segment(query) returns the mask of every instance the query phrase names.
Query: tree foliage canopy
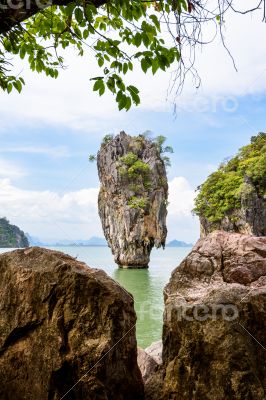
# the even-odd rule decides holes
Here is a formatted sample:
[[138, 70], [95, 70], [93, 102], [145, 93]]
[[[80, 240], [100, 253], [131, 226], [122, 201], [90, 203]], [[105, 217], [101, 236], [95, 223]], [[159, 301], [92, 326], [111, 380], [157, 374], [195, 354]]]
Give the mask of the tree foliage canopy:
[[[18, 56], [22, 59], [26, 58], [32, 71], [56, 78], [60, 69], [64, 67], [63, 50], [74, 45], [79, 55], [83, 55], [86, 46], [92, 50], [102, 71], [100, 76], [92, 77], [94, 90], [101, 96], [108, 90], [114, 95], [120, 109], [129, 109], [133, 103], [137, 105], [140, 101], [139, 90], [133, 85], [124, 83], [124, 77], [138, 62], [144, 73], [150, 71], [154, 74], [159, 70], [170, 69], [175, 71], [173, 85], [177, 84], [177, 90], [181, 88], [186, 72], [193, 70], [195, 44], [202, 44], [202, 25], [212, 23], [214, 27], [214, 33], [218, 31], [222, 36], [223, 17], [226, 11], [233, 8], [231, 0], [120, 0], [78, 0], [74, 1], [64, 0], [0, 0], [0, 88], [10, 93], [14, 88], [21, 93], [24, 83], [23, 77], [12, 73], [13, 57]], [[189, 46], [190, 58], [183, 57], [183, 49]], [[261, 0], [255, 9], [263, 3]]]
[[236, 156], [221, 164], [218, 170], [210, 175], [206, 181], [198, 188], [199, 192], [195, 202], [195, 207], [194, 211], [197, 215], [206, 217], [211, 222], [219, 222], [226, 215], [232, 211], [241, 207], [241, 197], [244, 190], [252, 190], [251, 186], [245, 183], [250, 182], [255, 189], [257, 194], [262, 197], [266, 198], [266, 133], [259, 133], [258, 135], [251, 138], [251, 143], [241, 148]]

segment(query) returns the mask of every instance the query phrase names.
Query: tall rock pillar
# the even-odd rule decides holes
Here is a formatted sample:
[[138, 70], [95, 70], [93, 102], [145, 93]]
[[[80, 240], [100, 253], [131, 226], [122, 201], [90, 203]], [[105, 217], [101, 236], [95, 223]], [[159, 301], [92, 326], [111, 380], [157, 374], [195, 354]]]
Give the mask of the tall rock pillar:
[[118, 135], [106, 141], [102, 144], [97, 156], [97, 164], [99, 177], [101, 185], [98, 201], [98, 206], [104, 234], [114, 255], [115, 261], [120, 267], [129, 268], [148, 268], [150, 253], [153, 247], [164, 247], [167, 232], [166, 225], [168, 187], [165, 166], [155, 143], [141, 135], [136, 137], [129, 136], [124, 131]]

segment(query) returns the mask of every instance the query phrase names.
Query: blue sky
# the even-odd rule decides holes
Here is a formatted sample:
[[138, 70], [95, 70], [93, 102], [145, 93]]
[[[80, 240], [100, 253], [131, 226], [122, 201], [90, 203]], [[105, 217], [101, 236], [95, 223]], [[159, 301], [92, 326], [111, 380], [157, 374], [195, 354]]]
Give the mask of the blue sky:
[[[118, 133], [121, 129], [134, 136], [149, 129], [155, 135], [164, 134], [174, 149], [174, 153], [171, 157], [172, 165], [168, 172], [170, 187], [170, 200], [168, 224], [170, 237], [193, 242], [200, 236], [197, 218], [190, 216], [195, 189], [219, 164], [224, 158], [234, 155], [238, 148], [248, 143], [252, 135], [265, 130], [266, 92], [266, 64], [265, 51], [255, 39], [264, 35], [266, 26], [257, 19], [246, 17], [236, 21], [233, 15], [227, 31], [229, 45], [238, 66], [238, 72], [234, 71], [231, 61], [218, 41], [197, 55], [197, 67], [202, 79], [202, 87], [197, 91], [189, 78], [180, 97], [166, 96], [170, 75], [162, 73], [155, 77], [142, 75], [138, 70], [129, 79], [141, 89], [142, 105], [127, 112], [118, 112], [111, 95], [99, 98], [92, 92], [89, 77], [97, 73], [97, 68], [90, 57], [79, 59], [70, 50], [67, 54], [68, 69], [62, 72], [57, 82], [32, 73], [24, 66], [23, 74], [28, 84], [21, 95], [0, 93], [1, 142], [0, 157], [0, 200], [1, 214], [31, 234], [43, 239], [52, 238], [86, 239], [92, 236], [102, 236], [101, 226], [97, 213], [97, 191], [99, 186], [96, 165], [88, 163], [88, 155], [98, 151], [102, 137], [108, 133]], [[177, 107], [177, 114], [173, 113], [173, 100]], [[14, 62], [15, 68], [21, 68], [20, 62]], [[88, 75], [88, 61], [90, 66]]]

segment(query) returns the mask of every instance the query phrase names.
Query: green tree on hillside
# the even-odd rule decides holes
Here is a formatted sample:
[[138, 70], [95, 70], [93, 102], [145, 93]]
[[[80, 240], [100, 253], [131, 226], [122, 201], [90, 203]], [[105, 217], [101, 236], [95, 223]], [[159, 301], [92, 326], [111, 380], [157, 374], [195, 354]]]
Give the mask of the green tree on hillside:
[[266, 133], [260, 133], [256, 136], [252, 136], [250, 144], [241, 148], [236, 156], [221, 164], [218, 170], [210, 175], [206, 181], [198, 188], [199, 192], [195, 202], [194, 213], [200, 216], [206, 217], [209, 222], [218, 222], [231, 212], [241, 207], [241, 198], [244, 194], [248, 195], [247, 191], [255, 189], [259, 197], [266, 199]]

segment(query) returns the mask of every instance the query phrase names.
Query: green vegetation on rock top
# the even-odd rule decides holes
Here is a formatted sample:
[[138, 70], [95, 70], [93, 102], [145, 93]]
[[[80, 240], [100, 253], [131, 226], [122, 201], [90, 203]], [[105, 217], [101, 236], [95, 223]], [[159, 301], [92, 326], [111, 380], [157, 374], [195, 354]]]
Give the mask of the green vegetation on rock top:
[[256, 136], [252, 136], [250, 144], [241, 148], [235, 157], [226, 162], [222, 163], [216, 172], [212, 173], [202, 185], [198, 187], [199, 192], [195, 202], [194, 214], [205, 217], [211, 222], [218, 222], [232, 211], [241, 207], [241, 197], [250, 193], [255, 190], [258, 195], [265, 198], [266, 194], [266, 133], [260, 133]]
[[[150, 165], [146, 162], [142, 160], [140, 154], [145, 141], [151, 142], [155, 147], [159, 154], [161, 160], [165, 167], [170, 165], [170, 159], [163, 154], [167, 152], [173, 154], [173, 150], [171, 146], [162, 147], [163, 146], [167, 138], [161, 135], [153, 139], [149, 139], [144, 135], [140, 135], [133, 138], [134, 140], [130, 145], [131, 151], [127, 152], [124, 156], [120, 157], [118, 161], [118, 171], [122, 179], [128, 184], [128, 188], [134, 193], [129, 199], [127, 204], [131, 208], [142, 210], [145, 210], [149, 202], [148, 192], [152, 185], [151, 174], [152, 173]], [[161, 182], [161, 178], [159, 182], [163, 188], [165, 186], [165, 182]]]

